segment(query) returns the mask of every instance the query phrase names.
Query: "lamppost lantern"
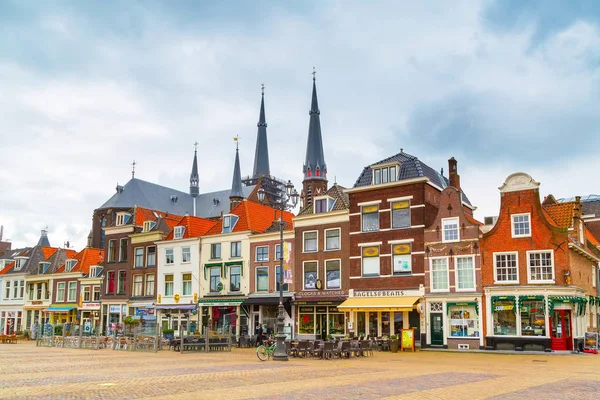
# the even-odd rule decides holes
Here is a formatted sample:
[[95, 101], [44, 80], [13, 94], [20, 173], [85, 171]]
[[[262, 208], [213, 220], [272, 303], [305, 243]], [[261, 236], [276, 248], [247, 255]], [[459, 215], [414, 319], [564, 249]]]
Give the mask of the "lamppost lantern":
[[[273, 356], [273, 360], [278, 361], [288, 361], [288, 356], [285, 344], [286, 336], [284, 332], [285, 310], [283, 303], [284, 271], [283, 265], [284, 257], [284, 244], [283, 235], [284, 227], [283, 212], [295, 208], [298, 203], [299, 196], [290, 179], [285, 185], [285, 192], [280, 200], [269, 204], [274, 208], [280, 211], [279, 223], [280, 233], [280, 247], [281, 251], [279, 259], [279, 299], [277, 323], [277, 337], [276, 348]], [[264, 204], [265, 198], [265, 190], [261, 187], [257, 192], [259, 201]]]

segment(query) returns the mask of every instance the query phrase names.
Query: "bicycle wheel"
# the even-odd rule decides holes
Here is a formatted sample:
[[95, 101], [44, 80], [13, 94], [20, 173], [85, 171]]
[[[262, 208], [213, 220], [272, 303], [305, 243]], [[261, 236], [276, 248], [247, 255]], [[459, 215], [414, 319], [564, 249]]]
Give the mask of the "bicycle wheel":
[[256, 352], [257, 356], [261, 361], [265, 361], [267, 360], [269, 356], [268, 349], [264, 345], [260, 345], [257, 349]]

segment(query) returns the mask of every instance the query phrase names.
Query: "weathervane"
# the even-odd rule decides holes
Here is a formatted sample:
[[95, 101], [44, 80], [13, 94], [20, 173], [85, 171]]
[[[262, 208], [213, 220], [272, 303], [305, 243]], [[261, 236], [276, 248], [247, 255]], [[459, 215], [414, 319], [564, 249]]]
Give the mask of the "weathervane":
[[261, 94], [264, 95], [264, 92], [265, 86], [263, 82], [261, 85]]
[[134, 178], [135, 174], [135, 168], [136, 164], [137, 164], [135, 160], [134, 159], [131, 165], [132, 165], [132, 179]]
[[240, 149], [239, 148], [239, 140], [242, 139], [238, 136], [240, 135], [236, 135], [236, 137], [234, 137], [234, 142], [236, 142], [236, 150]]
[[313, 77], [313, 81], [317, 80], [316, 79], [316, 69], [313, 65], [313, 71], [312, 73]]
[[195, 149], [195, 153], [197, 150], [197, 148], [199, 143], [196, 141], [195, 141], [194, 145]]

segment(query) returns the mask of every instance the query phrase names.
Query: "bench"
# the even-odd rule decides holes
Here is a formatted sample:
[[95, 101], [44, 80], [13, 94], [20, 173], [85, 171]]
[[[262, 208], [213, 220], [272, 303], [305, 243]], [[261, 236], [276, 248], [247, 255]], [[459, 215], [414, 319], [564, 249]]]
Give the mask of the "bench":
[[[188, 351], [204, 351], [206, 347], [206, 343], [204, 338], [198, 337], [183, 337], [183, 349], [179, 350]], [[175, 347], [179, 348], [179, 343], [174, 343], [174, 349]]]

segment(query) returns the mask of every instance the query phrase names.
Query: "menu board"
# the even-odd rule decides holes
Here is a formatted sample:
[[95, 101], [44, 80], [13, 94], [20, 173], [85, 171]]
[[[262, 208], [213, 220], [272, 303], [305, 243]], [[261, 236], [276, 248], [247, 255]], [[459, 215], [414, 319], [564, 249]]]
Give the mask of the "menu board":
[[594, 332], [586, 332], [585, 335], [585, 349], [593, 350], [597, 350], [598, 333]]
[[408, 329], [402, 329], [401, 340], [401, 350], [407, 349], [411, 349], [412, 353], [413, 352], [415, 351], [415, 347], [414, 328], [410, 328]]

